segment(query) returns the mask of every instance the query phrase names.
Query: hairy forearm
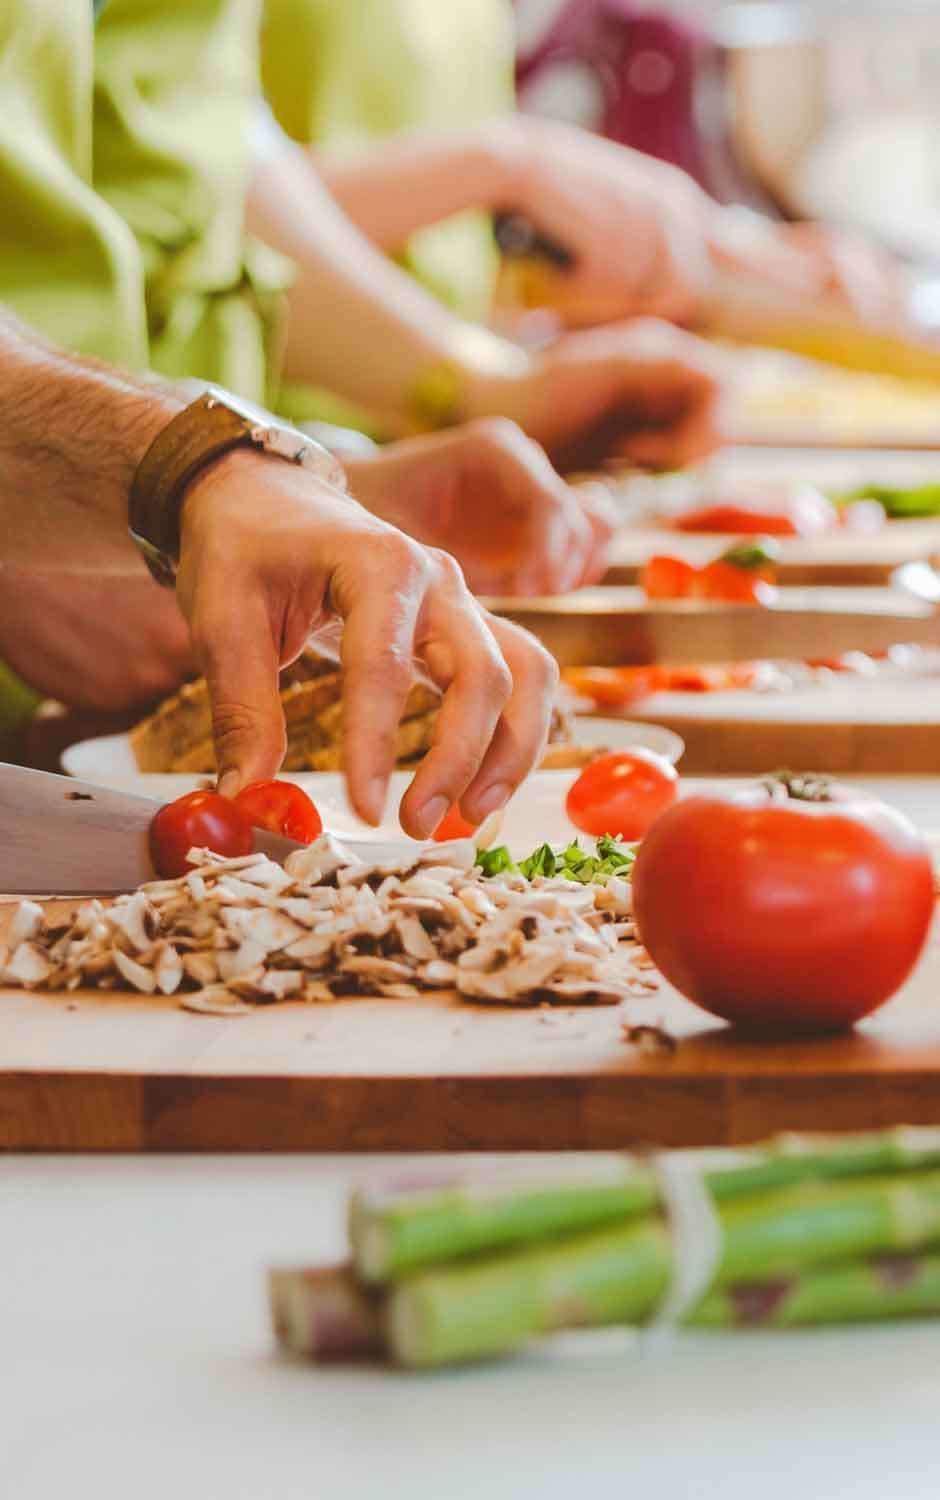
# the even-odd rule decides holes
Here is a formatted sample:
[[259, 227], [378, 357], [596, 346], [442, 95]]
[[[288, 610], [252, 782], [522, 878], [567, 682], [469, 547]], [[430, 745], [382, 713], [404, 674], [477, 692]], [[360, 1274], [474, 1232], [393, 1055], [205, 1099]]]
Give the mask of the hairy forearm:
[[459, 320], [368, 242], [333, 201], [304, 150], [286, 143], [258, 162], [248, 194], [248, 228], [262, 240], [289, 256], [296, 265], [296, 277], [289, 295], [289, 324], [285, 371], [289, 379], [322, 385], [368, 409], [389, 434], [402, 432], [410, 426], [410, 398], [416, 383], [428, 370], [446, 364], [463, 373], [468, 388], [475, 375], [523, 357], [500, 340]]
[[137, 571], [140, 562], [127, 534], [127, 499], [135, 468], [158, 431], [183, 404], [170, 387], [151, 384], [117, 372], [97, 362], [66, 355], [0, 307], [0, 562], [51, 570]]
[[506, 117], [463, 131], [406, 134], [376, 141], [352, 156], [317, 150], [313, 159], [326, 187], [351, 220], [376, 244], [386, 251], [397, 251], [414, 231], [462, 211], [516, 206], [525, 156], [523, 131], [514, 117]]

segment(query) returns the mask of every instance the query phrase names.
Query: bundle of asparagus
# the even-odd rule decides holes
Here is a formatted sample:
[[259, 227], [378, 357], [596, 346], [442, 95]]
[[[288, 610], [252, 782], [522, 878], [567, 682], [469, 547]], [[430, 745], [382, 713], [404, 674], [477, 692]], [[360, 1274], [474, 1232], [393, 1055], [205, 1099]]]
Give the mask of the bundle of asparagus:
[[[714, 1228], [677, 1213], [660, 1157], [593, 1156], [481, 1178], [469, 1176], [420, 1188], [355, 1192], [350, 1203], [350, 1263], [318, 1271], [272, 1271], [268, 1287], [275, 1330], [282, 1347], [315, 1359], [376, 1355], [408, 1367], [430, 1367], [509, 1354], [538, 1336], [564, 1329], [617, 1324], [648, 1327], [666, 1314], [685, 1325], [706, 1328], [781, 1327], [940, 1314], [940, 1130], [904, 1129], [853, 1136], [783, 1136], [747, 1151], [679, 1153]], [[683, 1281], [691, 1291], [676, 1307], [675, 1289]]]

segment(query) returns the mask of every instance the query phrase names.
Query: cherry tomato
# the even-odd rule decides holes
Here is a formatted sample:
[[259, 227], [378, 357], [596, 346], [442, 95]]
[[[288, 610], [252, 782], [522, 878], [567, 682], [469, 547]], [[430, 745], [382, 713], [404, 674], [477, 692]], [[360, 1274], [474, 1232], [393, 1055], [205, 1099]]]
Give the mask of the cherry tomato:
[[647, 561], [640, 574], [639, 583], [648, 598], [665, 600], [688, 597], [692, 591], [697, 571], [694, 565], [682, 559], [658, 554]]
[[313, 802], [300, 787], [292, 783], [275, 780], [266, 780], [249, 784], [235, 797], [235, 804], [243, 813], [251, 825], [305, 844], [311, 843], [322, 833], [322, 820]]
[[597, 758], [584, 769], [568, 791], [566, 802], [567, 815], [577, 828], [596, 837], [612, 835], [631, 841], [643, 838], [651, 824], [675, 801], [679, 778], [673, 766], [660, 755], [642, 748], [632, 751], [612, 752]]
[[799, 484], [769, 490], [763, 500], [757, 498], [753, 501], [730, 493], [727, 499], [704, 505], [679, 516], [675, 522], [676, 529], [685, 532], [710, 532], [761, 533], [769, 535], [810, 536], [833, 530], [839, 523], [836, 509], [829, 499], [811, 485]]
[[207, 848], [226, 857], [235, 857], [250, 853], [254, 847], [251, 823], [237, 804], [213, 791], [202, 790], [189, 793], [162, 807], [151, 821], [149, 832], [149, 847], [154, 868], [161, 878], [175, 878], [186, 873], [191, 867], [185, 858], [192, 848]]
[[601, 706], [620, 708], [660, 690], [664, 684], [663, 668], [654, 667], [616, 668], [567, 668], [563, 674], [564, 682], [578, 695], [589, 699]]
[[698, 665], [668, 668], [665, 691], [702, 693], [746, 688], [753, 685], [759, 673], [759, 663], [738, 663], [730, 666], [718, 665]]
[[432, 837], [434, 841], [442, 842], [470, 837], [476, 833], [478, 825], [471, 824], [461, 815], [458, 805], [454, 804], [445, 815], [441, 822], [434, 831]]
[[838, 791], [833, 801], [775, 800], [757, 789], [734, 798], [700, 796], [683, 800], [658, 820], [641, 846], [633, 873], [634, 910], [642, 940], [665, 977], [692, 1001], [719, 1016], [752, 1029], [827, 1031], [847, 1027], [885, 1001], [907, 977], [925, 943], [935, 902], [933, 870], [927, 848], [916, 830], [894, 809]]
[[718, 602], [758, 605], [770, 605], [777, 596], [777, 589], [756, 571], [742, 568], [721, 558], [708, 564], [699, 572], [695, 585], [695, 597]]

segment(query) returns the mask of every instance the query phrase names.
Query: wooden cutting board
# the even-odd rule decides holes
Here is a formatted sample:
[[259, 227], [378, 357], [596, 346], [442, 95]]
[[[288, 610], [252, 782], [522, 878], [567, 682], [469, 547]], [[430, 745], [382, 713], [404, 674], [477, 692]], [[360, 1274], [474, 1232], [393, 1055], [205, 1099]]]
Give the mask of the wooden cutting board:
[[532, 631], [563, 666], [717, 662], [764, 658], [798, 660], [853, 650], [882, 650], [900, 642], [940, 645], [940, 612], [898, 588], [789, 587], [780, 589], [777, 601], [768, 607], [690, 600], [650, 603], [638, 588], [600, 586], [561, 596], [487, 600], [488, 607]]
[[[667, 989], [612, 1008], [532, 1010], [471, 1007], [439, 994], [418, 1001], [346, 1000], [329, 1005], [268, 1007], [243, 1018], [218, 1018], [185, 1013], [173, 1003], [120, 994], [43, 995], [0, 989], [0, 1149], [24, 1151], [379, 1151], [615, 1148], [643, 1142], [674, 1146], [747, 1142], [783, 1129], [852, 1129], [908, 1122], [940, 1125], [940, 943], [936, 942], [902, 995], [850, 1036], [816, 1041], [765, 1043], [741, 1040]], [[623, 1023], [664, 1023], [682, 1038], [672, 1055], [649, 1055], [624, 1041]]]
[[[815, 538], [780, 538], [777, 568], [781, 583], [788, 585], [875, 585], [887, 583], [895, 569], [910, 561], [929, 560], [940, 554], [940, 519], [889, 522], [873, 535], [856, 535], [843, 531]], [[662, 554], [683, 558], [696, 566], [704, 565], [737, 539], [733, 536], [697, 535], [653, 527], [625, 527], [615, 538], [611, 546], [609, 568], [603, 583], [611, 585], [636, 583], [642, 565], [652, 556]]]
[[829, 684], [783, 693], [734, 692], [696, 693], [658, 693], [623, 710], [626, 718], [669, 727], [686, 743], [681, 768], [685, 775], [758, 774], [781, 767], [841, 774], [886, 774], [935, 775], [940, 769], [940, 678], [926, 678], [879, 683], [847, 676]]

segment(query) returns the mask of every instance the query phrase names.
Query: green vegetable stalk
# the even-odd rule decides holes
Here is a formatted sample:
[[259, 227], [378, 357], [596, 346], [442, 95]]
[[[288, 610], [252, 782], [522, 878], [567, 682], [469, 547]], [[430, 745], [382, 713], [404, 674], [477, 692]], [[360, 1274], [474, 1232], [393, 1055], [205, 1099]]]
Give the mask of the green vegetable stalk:
[[380, 1322], [381, 1301], [359, 1283], [350, 1265], [338, 1264], [308, 1269], [275, 1269], [268, 1273], [268, 1298], [272, 1324], [278, 1344], [288, 1352], [320, 1362], [342, 1361], [380, 1354], [385, 1347]]
[[935, 1315], [940, 1314], [940, 1254], [890, 1255], [811, 1269], [796, 1276], [763, 1283], [740, 1283], [708, 1293], [688, 1320], [692, 1326], [721, 1329], [748, 1327], [781, 1328]]
[[642, 1216], [658, 1208], [659, 1192], [655, 1173], [629, 1157], [592, 1155], [561, 1166], [554, 1172], [536, 1166], [477, 1181], [465, 1180], [419, 1190], [355, 1193], [350, 1203], [349, 1234], [357, 1273], [368, 1284], [397, 1279], [418, 1268], [485, 1251]]
[[[656, 1169], [649, 1163], [626, 1155], [577, 1157], [550, 1170], [523, 1168], [503, 1177], [455, 1181], [418, 1190], [355, 1193], [350, 1204], [350, 1239], [358, 1274], [367, 1282], [393, 1281], [421, 1267], [495, 1249], [623, 1221], [659, 1209], [661, 1201]], [[940, 1167], [940, 1131], [900, 1130], [841, 1136], [782, 1136], [758, 1148], [702, 1156], [704, 1180], [716, 1201], [814, 1180], [824, 1181], [870, 1174]]]
[[[562, 1328], [645, 1321], [655, 1310], [670, 1283], [673, 1266], [672, 1242], [664, 1219], [649, 1216], [635, 1223], [626, 1223], [475, 1260], [421, 1271], [392, 1287], [388, 1307], [388, 1334], [392, 1356], [401, 1364], [417, 1367], [472, 1360], [509, 1352], [542, 1333]], [[721, 1250], [710, 1290], [792, 1277], [820, 1267], [892, 1251], [909, 1252], [940, 1242], [940, 1171], [825, 1181], [804, 1181], [788, 1187], [733, 1198], [716, 1206], [721, 1228]]]

